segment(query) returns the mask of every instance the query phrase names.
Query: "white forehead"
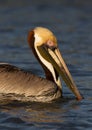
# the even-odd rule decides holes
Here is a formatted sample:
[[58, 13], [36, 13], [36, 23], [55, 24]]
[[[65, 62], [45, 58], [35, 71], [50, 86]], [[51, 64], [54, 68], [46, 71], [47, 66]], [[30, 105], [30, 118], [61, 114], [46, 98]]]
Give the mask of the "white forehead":
[[43, 40], [42, 39], [36, 32], [34, 36], [35, 38], [35, 43], [39, 43]]

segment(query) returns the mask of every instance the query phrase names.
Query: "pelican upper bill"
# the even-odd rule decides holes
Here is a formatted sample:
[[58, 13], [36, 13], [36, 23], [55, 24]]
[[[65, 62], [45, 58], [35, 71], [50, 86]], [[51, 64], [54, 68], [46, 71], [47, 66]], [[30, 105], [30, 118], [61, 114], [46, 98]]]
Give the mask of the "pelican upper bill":
[[66, 84], [74, 94], [78, 100], [81, 100], [82, 98], [79, 91], [78, 90], [69, 71], [63, 59], [58, 47], [56, 38], [52, 32], [46, 28], [41, 27], [37, 27], [28, 32], [28, 41], [29, 45], [33, 52], [35, 56], [41, 65], [44, 70], [46, 77], [47, 78], [42, 78], [32, 74], [33, 73], [27, 72], [25, 71], [12, 65], [5, 63], [1, 63], [0, 66], [0, 93], [5, 95], [10, 94], [8, 95], [14, 95], [10, 97], [14, 98], [13, 99], [17, 97], [17, 95], [21, 97], [22, 95], [22, 98], [18, 98], [17, 100], [26, 100], [40, 102], [48, 102], [56, 99], [62, 97], [62, 89], [61, 80], [60, 76], [64, 80]]

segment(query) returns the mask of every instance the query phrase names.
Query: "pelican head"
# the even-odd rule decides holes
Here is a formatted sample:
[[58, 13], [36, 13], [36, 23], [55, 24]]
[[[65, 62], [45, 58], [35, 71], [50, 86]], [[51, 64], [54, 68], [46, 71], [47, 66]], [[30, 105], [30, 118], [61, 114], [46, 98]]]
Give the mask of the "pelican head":
[[63, 80], [64, 80], [66, 84], [75, 95], [78, 100], [82, 99], [82, 97], [79, 92], [77, 88], [69, 71], [63, 59], [58, 47], [57, 40], [53, 33], [49, 30], [46, 28], [41, 27], [37, 27], [35, 28], [29, 32], [28, 37], [28, 42], [34, 54], [38, 60], [41, 64], [45, 72], [46, 78], [46, 79], [50, 80], [56, 84], [58, 88], [58, 89], [62, 91], [61, 83], [60, 78], [61, 76]]

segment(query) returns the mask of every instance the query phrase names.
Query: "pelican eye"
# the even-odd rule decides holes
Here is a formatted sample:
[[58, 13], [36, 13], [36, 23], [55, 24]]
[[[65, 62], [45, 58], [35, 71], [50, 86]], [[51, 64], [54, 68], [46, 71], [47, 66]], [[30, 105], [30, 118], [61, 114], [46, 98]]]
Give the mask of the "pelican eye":
[[54, 46], [54, 42], [52, 40], [48, 40], [47, 43], [47, 44], [49, 47]]
[[52, 50], [53, 52], [57, 47], [53, 41], [49, 40], [47, 42], [42, 45], [46, 48], [44, 49], [48, 49], [48, 48]]

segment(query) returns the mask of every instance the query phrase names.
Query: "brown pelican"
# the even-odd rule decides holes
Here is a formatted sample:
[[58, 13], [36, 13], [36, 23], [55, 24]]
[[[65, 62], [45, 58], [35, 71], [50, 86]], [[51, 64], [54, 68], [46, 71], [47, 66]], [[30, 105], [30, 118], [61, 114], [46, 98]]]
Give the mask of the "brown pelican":
[[36, 28], [30, 31], [28, 35], [28, 41], [29, 45], [33, 52], [35, 56], [38, 60], [39, 62], [42, 66], [44, 70], [46, 77], [47, 78], [42, 78], [25, 71], [12, 65], [5, 63], [1, 63], [0, 66], [0, 93], [5, 95], [10, 94], [13, 99], [15, 95], [16, 95], [21, 97], [21, 100], [25, 98], [31, 101], [44, 102], [48, 102], [56, 99], [60, 97], [62, 97], [62, 88], [61, 84], [60, 77], [61, 76], [63, 80], [64, 80], [66, 84], [75, 95], [78, 100], [81, 100], [82, 98], [82, 97], [76, 86], [68, 69], [64, 61], [60, 52], [57, 44], [57, 40], [53, 33], [49, 30], [45, 28], [41, 27], [36, 27]]

